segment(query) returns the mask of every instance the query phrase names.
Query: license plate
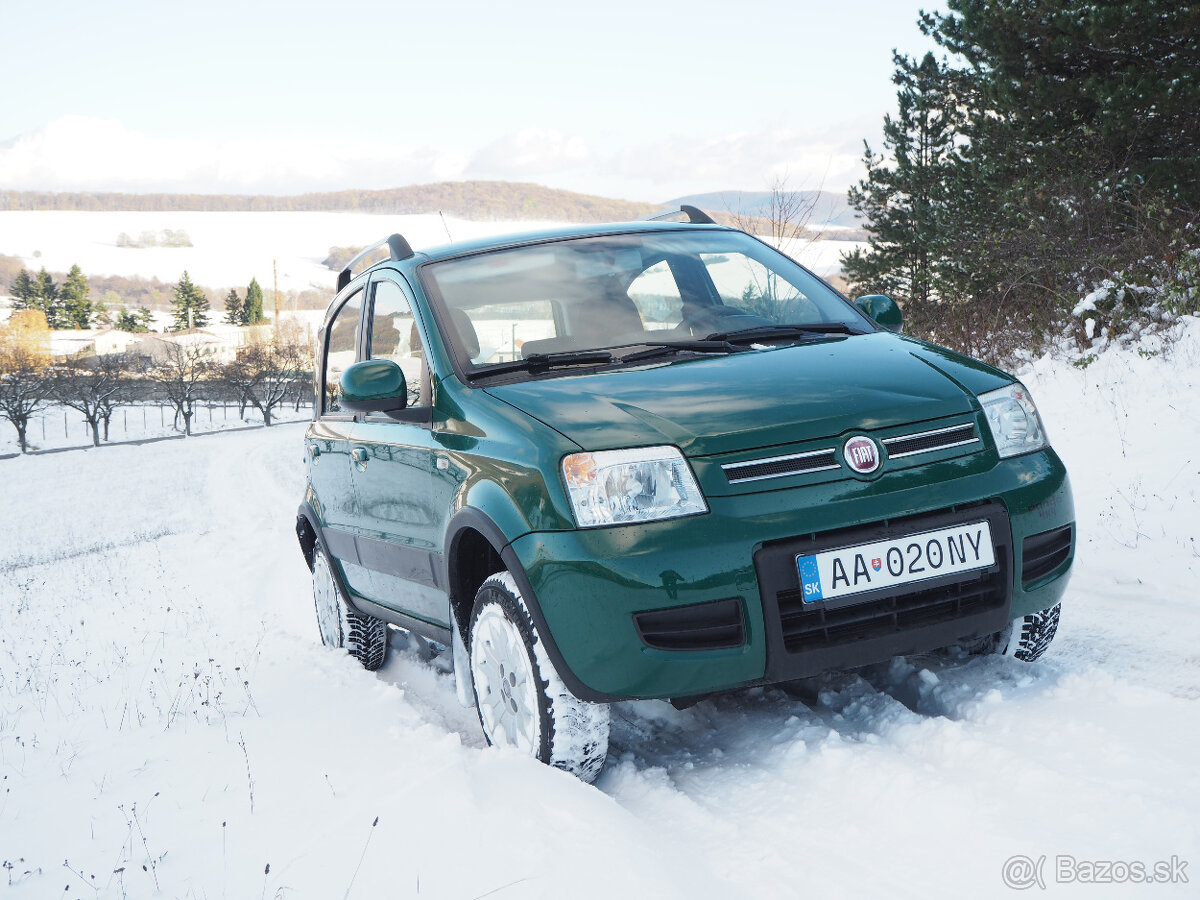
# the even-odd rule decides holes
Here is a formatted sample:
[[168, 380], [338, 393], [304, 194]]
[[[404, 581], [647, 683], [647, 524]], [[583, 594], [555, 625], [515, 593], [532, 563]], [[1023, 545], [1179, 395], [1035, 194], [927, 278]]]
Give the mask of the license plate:
[[993, 566], [995, 559], [988, 521], [981, 521], [796, 557], [804, 602], [815, 602]]

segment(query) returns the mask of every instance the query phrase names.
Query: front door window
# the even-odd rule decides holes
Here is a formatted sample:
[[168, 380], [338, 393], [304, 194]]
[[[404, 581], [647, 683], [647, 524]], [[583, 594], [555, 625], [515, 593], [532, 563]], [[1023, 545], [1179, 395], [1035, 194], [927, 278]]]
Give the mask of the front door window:
[[417, 325], [408, 298], [397, 283], [389, 280], [375, 281], [372, 288], [373, 300], [371, 317], [369, 359], [391, 359], [399, 365], [404, 374], [408, 392], [407, 407], [430, 406], [428, 369]]
[[360, 289], [338, 311], [328, 327], [324, 376], [323, 414], [344, 412], [339, 405], [340, 379], [342, 372], [356, 361], [363, 294]]

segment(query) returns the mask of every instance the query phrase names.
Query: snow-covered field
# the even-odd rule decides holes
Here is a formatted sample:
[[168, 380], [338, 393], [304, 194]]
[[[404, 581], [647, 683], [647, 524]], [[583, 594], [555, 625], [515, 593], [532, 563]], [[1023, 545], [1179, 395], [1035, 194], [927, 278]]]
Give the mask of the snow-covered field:
[[[1200, 874], [1200, 617], [1196, 586], [1200, 570], [1200, 321], [1165, 359], [1112, 350], [1084, 371], [1045, 359], [1025, 375], [1073, 476], [1081, 542], [1059, 638], [1043, 660], [916, 658], [829, 682], [804, 700], [777, 689], [733, 693], [680, 712], [660, 701], [617, 705], [610, 760], [594, 787], [503, 750], [486, 749], [472, 712], [458, 707], [448, 667], [396, 637], [383, 670], [373, 674], [320, 645], [293, 522], [303, 477], [300, 424], [162, 444], [0, 460], [0, 859], [12, 898], [253, 898], [1010, 897], [1001, 870], [1013, 856], [1043, 857], [1047, 897], [1195, 896]], [[1058, 884], [1059, 855], [1087, 861], [1190, 863], [1189, 884]], [[1096, 872], [1128, 878], [1120, 865]]]
[[[165, 282], [177, 282], [185, 268], [195, 283], [214, 288], [245, 287], [253, 276], [268, 290], [273, 286], [273, 263], [277, 263], [280, 290], [306, 289], [313, 285], [332, 291], [336, 275], [321, 263], [332, 246], [366, 246], [393, 232], [403, 233], [416, 250], [449, 242], [450, 236], [459, 241], [496, 234], [530, 231], [556, 224], [544, 222], [477, 222], [433, 215], [392, 216], [350, 213], [280, 212], [112, 212], [0, 211], [0, 253], [21, 257], [28, 268], [64, 272], [77, 263], [86, 274], [156, 277]], [[786, 249], [820, 274], [827, 275], [840, 271], [840, 254], [861, 245], [851, 242], [823, 240]], [[158, 247], [139, 248], [118, 246], [118, 238], [123, 232], [136, 241], [142, 233], [168, 230], [185, 232], [195, 246], [178, 248]]]

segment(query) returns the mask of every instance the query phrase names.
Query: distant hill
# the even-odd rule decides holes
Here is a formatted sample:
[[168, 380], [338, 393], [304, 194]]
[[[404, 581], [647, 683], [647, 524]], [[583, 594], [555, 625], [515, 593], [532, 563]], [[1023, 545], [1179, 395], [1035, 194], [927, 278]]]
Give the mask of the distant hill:
[[[691, 195], [667, 201], [664, 205], [676, 207], [682, 204], [694, 205], [714, 215], [725, 212], [746, 217], [770, 218], [771, 191], [740, 191], [730, 190]], [[834, 225], [856, 228], [862, 227], [862, 223], [848, 203], [845, 195], [828, 191], [796, 191], [805, 202], [815, 198], [810, 226]]]
[[[683, 204], [695, 205], [727, 224], [736, 215], [744, 219], [769, 217], [770, 191], [726, 191], [689, 195], [660, 204], [613, 199], [524, 183], [496, 181], [463, 181], [418, 185], [382, 190], [352, 190], [284, 196], [221, 194], [42, 192], [0, 190], [0, 210], [118, 211], [327, 212], [355, 212], [375, 214], [407, 214], [438, 213], [478, 221], [510, 221], [535, 220], [584, 223], [633, 220]], [[805, 198], [817, 196], [810, 226], [829, 224], [857, 228], [862, 226], [842, 193], [800, 191]]]
[[465, 219], [503, 221], [536, 220], [583, 223], [634, 220], [662, 210], [663, 206], [587, 195], [530, 184], [494, 181], [467, 181], [418, 185], [385, 190], [355, 190], [287, 196], [182, 194], [68, 193], [0, 191], [0, 210], [135, 211], [225, 211], [237, 212], [286, 211], [354, 212], [381, 214], [441, 213]]

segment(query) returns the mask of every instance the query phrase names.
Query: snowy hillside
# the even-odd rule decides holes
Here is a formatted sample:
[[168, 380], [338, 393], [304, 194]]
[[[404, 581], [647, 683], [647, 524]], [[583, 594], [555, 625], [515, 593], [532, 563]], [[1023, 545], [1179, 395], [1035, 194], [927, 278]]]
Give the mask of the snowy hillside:
[[[0, 827], [0, 855], [12, 898], [433, 898], [1010, 897], [1001, 870], [1012, 856], [1045, 857], [1046, 896], [1194, 896], [1200, 876], [1200, 600], [1200, 320], [1166, 357], [1111, 350], [1085, 370], [1043, 359], [1025, 375], [1071, 474], [1077, 503], [1079, 551], [1058, 640], [1040, 663], [927, 656], [827, 682], [804, 698], [762, 689], [722, 696], [681, 712], [662, 702], [623, 703], [614, 708], [613, 753], [594, 787], [502, 750], [485, 749], [474, 713], [458, 707], [448, 669], [396, 636], [384, 669], [374, 674], [320, 644], [293, 524], [303, 478], [300, 426], [0, 461]], [[1191, 884], [1111, 887], [1054, 883], [1058, 855], [1097, 861], [1189, 861]]]
[[[332, 293], [336, 274], [321, 264], [332, 246], [366, 246], [393, 232], [403, 233], [416, 250], [455, 241], [500, 234], [530, 231], [556, 224], [540, 222], [477, 222], [433, 215], [386, 215], [304, 212], [112, 212], [0, 211], [0, 253], [20, 257], [28, 268], [64, 272], [77, 263], [86, 274], [154, 277], [172, 284], [186, 268], [193, 282], [211, 288], [245, 287], [253, 276], [269, 290], [273, 284], [273, 261], [277, 263], [280, 290], [303, 290], [315, 285]], [[788, 247], [788, 252], [823, 276], [840, 271], [840, 254], [853, 250], [859, 243], [832, 240]], [[135, 240], [145, 232], [160, 234], [165, 230], [186, 233], [193, 247], [143, 247], [117, 246], [122, 233]]]
[[[272, 263], [277, 260], [280, 290], [305, 289], [315, 284], [332, 292], [336, 275], [321, 263], [332, 246], [366, 246], [395, 231], [405, 234], [416, 249], [447, 243], [447, 226], [455, 240], [534, 229], [546, 223], [526, 222], [474, 222], [423, 215], [392, 216], [348, 213], [240, 212], [102, 212], [0, 211], [0, 253], [22, 257], [29, 267], [63, 272], [76, 263], [88, 274], [154, 277], [174, 283], [185, 268], [194, 282], [209, 287], [244, 287], [253, 276], [269, 289], [273, 283]], [[137, 238], [144, 232], [159, 234], [165, 230], [185, 232], [193, 247], [137, 247], [117, 246], [121, 233]]]

